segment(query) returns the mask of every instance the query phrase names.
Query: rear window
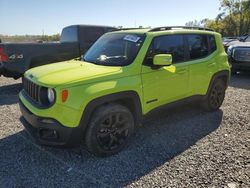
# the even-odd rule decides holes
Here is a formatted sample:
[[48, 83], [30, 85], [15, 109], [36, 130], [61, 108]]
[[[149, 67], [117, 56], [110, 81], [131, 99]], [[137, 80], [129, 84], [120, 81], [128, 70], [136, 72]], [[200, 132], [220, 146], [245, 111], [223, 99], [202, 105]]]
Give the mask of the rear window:
[[249, 36], [245, 38], [245, 42], [250, 42], [250, 34]]
[[91, 44], [94, 40], [95, 41], [101, 36], [105, 33], [105, 28], [91, 27], [82, 27], [81, 29], [81, 33], [84, 33], [84, 36], [81, 38], [83, 38], [85, 42], [90, 42]]
[[77, 42], [78, 40], [77, 30], [77, 26], [69, 26], [71, 27], [67, 27], [62, 30], [60, 41], [63, 42]]

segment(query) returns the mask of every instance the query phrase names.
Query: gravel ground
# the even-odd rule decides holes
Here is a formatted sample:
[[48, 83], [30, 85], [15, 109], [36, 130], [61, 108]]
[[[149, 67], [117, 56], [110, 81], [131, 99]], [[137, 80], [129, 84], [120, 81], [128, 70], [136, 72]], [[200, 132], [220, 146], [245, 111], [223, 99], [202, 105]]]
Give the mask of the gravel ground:
[[20, 116], [17, 95], [21, 88], [20, 80], [16, 81], [0, 77], [0, 187], [117, 187], [212, 187], [250, 187], [250, 87], [250, 75], [237, 75], [232, 78], [230, 86], [227, 91], [226, 98], [222, 107], [217, 112], [209, 113], [203, 112], [194, 105], [186, 105], [154, 113], [147, 117], [137, 132], [130, 146], [119, 154], [108, 158], [97, 158], [88, 153], [84, 148], [78, 148], [67, 150], [39, 146], [34, 144], [24, 130], [19, 120]]

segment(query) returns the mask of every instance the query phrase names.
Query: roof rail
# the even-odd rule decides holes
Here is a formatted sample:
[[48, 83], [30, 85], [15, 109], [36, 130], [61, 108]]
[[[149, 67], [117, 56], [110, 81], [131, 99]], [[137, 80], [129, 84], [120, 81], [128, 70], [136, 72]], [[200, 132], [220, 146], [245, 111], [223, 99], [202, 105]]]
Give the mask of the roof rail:
[[212, 29], [203, 27], [199, 27], [183, 26], [167, 26], [165, 27], [159, 27], [153, 28], [147, 32], [149, 32], [162, 31], [175, 29], [176, 28], [185, 29], [189, 29], [202, 30], [211, 31], [215, 31]]
[[142, 28], [117, 28], [118, 32], [120, 30], [129, 30], [140, 29], [144, 29]]

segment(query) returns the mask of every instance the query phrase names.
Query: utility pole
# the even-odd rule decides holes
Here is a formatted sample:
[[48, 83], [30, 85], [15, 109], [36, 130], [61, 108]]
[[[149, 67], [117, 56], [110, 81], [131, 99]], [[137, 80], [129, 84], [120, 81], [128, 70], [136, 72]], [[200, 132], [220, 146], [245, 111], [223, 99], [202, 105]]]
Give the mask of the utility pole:
[[42, 41], [45, 41], [44, 33], [44, 29], [42, 29]]

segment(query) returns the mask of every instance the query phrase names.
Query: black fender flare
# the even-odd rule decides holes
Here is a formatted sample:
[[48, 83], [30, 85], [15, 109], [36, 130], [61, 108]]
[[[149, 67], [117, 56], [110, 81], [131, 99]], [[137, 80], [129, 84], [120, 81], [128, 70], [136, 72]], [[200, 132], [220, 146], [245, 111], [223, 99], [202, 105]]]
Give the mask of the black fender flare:
[[98, 107], [106, 104], [115, 102], [120, 103], [125, 106], [129, 108], [135, 119], [135, 125], [137, 125], [141, 122], [142, 116], [142, 109], [140, 97], [136, 91], [123, 91], [116, 93], [110, 94], [94, 99], [88, 103], [83, 112], [79, 127], [83, 134], [84, 134], [87, 128], [88, 124], [91, 119], [93, 113], [96, 109]]
[[206, 93], [205, 98], [206, 98], [211, 90], [213, 84], [215, 80], [219, 79], [223, 79], [225, 81], [226, 87], [228, 87], [230, 79], [230, 71], [228, 70], [221, 70], [223, 71], [216, 72], [212, 77], [210, 81], [208, 89]]

